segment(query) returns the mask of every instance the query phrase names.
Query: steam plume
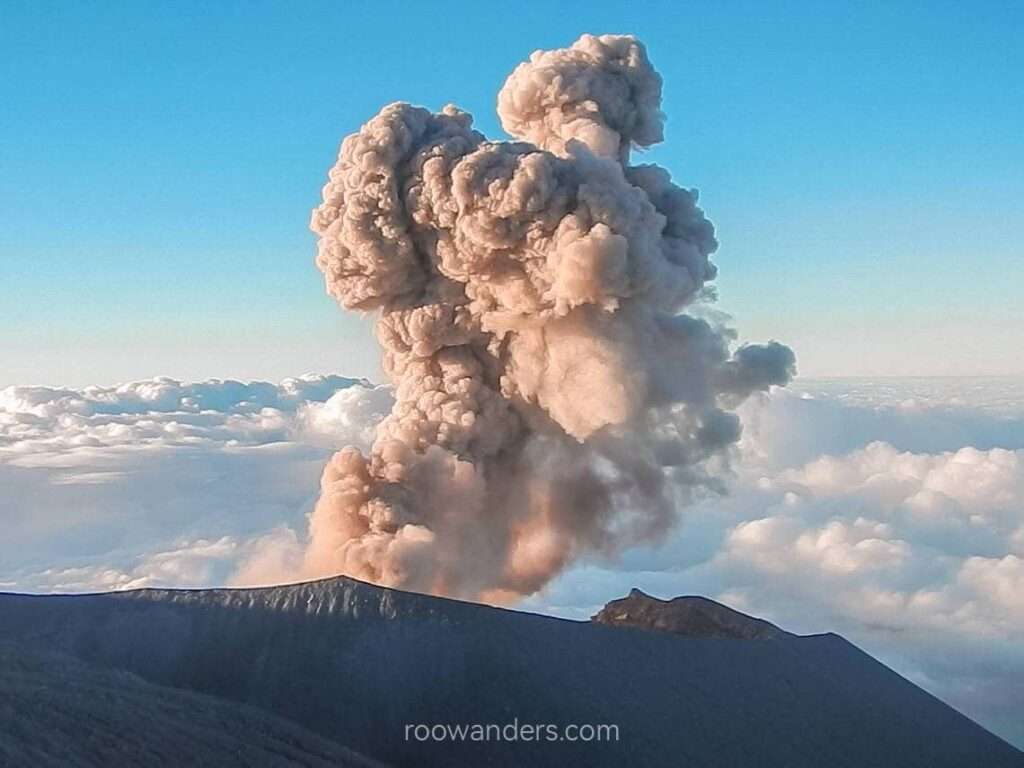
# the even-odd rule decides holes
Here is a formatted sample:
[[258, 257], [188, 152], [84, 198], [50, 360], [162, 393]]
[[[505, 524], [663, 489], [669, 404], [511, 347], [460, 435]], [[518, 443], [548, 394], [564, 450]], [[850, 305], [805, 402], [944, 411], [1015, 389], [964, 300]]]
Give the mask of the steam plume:
[[739, 419], [729, 410], [754, 391], [786, 383], [794, 371], [794, 354], [780, 343], [743, 347], [730, 355], [731, 332], [681, 312], [716, 274], [708, 256], [717, 248], [713, 227], [696, 204], [696, 193], [680, 188], [656, 165], [629, 165], [629, 150], [662, 141], [661, 82], [641, 43], [630, 36], [583, 36], [568, 49], [535, 53], [510, 75], [497, 100], [502, 126], [520, 142], [492, 142], [471, 128], [471, 116], [450, 105], [437, 114], [403, 103], [391, 104], [344, 142], [310, 226], [319, 237], [317, 262], [329, 292], [347, 309], [376, 312], [385, 370], [395, 387], [396, 406], [381, 425], [369, 456], [345, 447], [325, 467], [320, 498], [312, 515], [305, 569], [314, 574], [343, 573], [379, 583], [448, 595], [503, 600], [537, 591], [575, 557], [590, 552], [607, 553], [663, 535], [689, 494], [714, 482], [710, 467], [740, 437]]

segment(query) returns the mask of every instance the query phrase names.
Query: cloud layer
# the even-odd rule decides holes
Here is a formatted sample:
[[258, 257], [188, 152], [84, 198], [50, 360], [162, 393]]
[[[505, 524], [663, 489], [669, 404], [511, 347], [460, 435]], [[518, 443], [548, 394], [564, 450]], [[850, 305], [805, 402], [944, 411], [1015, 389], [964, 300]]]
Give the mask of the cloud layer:
[[[306, 376], [277, 383], [216, 381], [186, 384], [168, 378], [78, 390], [41, 387], [10, 387], [0, 391], [0, 513], [6, 532], [0, 539], [0, 580], [12, 587], [82, 589], [161, 584], [195, 585], [225, 580], [235, 566], [231, 560], [249, 551], [242, 541], [284, 524], [302, 527], [324, 460], [338, 444], [368, 445], [376, 424], [394, 401], [389, 390], [339, 376]], [[194, 566], [180, 568], [177, 577], [167, 561], [184, 558]], [[160, 568], [146, 557], [169, 552]], [[202, 550], [211, 540], [224, 543], [218, 551]], [[61, 575], [58, 571], [67, 564], [76, 573]]]

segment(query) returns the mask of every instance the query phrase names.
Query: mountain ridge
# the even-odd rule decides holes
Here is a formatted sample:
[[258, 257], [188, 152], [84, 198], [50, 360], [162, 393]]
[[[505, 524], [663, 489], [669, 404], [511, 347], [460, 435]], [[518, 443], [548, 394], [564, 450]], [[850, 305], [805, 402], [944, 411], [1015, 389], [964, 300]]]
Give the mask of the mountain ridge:
[[747, 640], [777, 639], [794, 635], [763, 619], [751, 616], [709, 598], [693, 595], [679, 596], [666, 600], [653, 597], [634, 587], [626, 597], [611, 601], [592, 617], [591, 621], [609, 626], [630, 627], [665, 632], [685, 637], [699, 637]]
[[[880, 765], [906, 767], [1023, 766], [1023, 754], [882, 665], [838, 635], [783, 636], [764, 642], [685, 636], [569, 620], [378, 587], [342, 577], [303, 584], [235, 590], [148, 590], [63, 596], [0, 595], [0, 641], [59, 651], [91, 664], [129, 671], [155, 684], [190, 690], [268, 711], [368, 757], [396, 766], [619, 766], [851, 766]], [[615, 723], [622, 737], [614, 743], [419, 743], [402, 736], [407, 724], [506, 723], [513, 721], [558, 725]]]

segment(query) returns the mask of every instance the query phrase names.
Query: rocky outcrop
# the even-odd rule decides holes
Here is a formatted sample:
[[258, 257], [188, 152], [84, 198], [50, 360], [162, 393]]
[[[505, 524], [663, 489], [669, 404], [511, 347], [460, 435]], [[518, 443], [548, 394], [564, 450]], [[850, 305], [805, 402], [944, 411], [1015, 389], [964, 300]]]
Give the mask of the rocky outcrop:
[[695, 596], [681, 596], [668, 601], [655, 598], [634, 587], [627, 597], [611, 601], [600, 611], [592, 617], [592, 622], [613, 626], [632, 627], [680, 635], [685, 637], [751, 640], [770, 640], [793, 636], [770, 622], [750, 616], [707, 598]]

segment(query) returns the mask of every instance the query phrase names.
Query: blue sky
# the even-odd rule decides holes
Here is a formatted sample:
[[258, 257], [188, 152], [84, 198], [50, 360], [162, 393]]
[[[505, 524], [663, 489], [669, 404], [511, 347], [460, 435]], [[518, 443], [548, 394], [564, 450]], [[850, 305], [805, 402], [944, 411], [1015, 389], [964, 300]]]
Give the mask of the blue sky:
[[1024, 321], [1024, 59], [1019, 42], [1024, 10], [1014, 3], [703, 4], [615, 3], [485, 3], [468, 12], [462, 3], [246, 3], [8, 3], [0, 5], [0, 382], [82, 385], [153, 376], [277, 378], [310, 370], [377, 376], [377, 352], [366, 321], [341, 313], [323, 293], [307, 219], [341, 140], [389, 101], [406, 100], [436, 108], [453, 101], [473, 113], [485, 134], [502, 136], [493, 108], [498, 89], [512, 68], [536, 48], [562, 47], [584, 32], [632, 32], [641, 37], [665, 80], [666, 143], [647, 155], [670, 168], [679, 183], [699, 188], [706, 211], [718, 227], [721, 308], [734, 316], [743, 340], [781, 339], [795, 347], [803, 375], [1024, 375], [1019, 333]]

